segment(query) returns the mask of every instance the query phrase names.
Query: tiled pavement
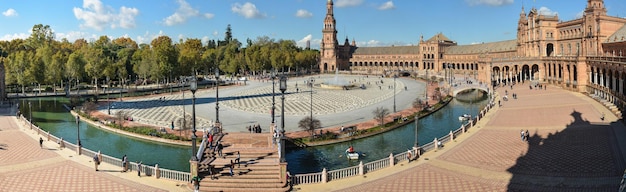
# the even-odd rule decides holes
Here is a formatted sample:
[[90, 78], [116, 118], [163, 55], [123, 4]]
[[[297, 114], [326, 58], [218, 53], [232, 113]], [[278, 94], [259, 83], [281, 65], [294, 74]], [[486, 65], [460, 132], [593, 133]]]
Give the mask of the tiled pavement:
[[[582, 94], [563, 90], [551, 86], [546, 90], [531, 90], [526, 86], [515, 86], [513, 90], [508, 87], [497, 90], [500, 95], [504, 95], [504, 90], [518, 93], [518, 99], [510, 98], [508, 102], [501, 101], [502, 106], [490, 111], [478, 125], [437, 151], [425, 153], [416, 163], [401, 162], [395, 166], [361, 176], [335, 181], [324, 184], [300, 185], [294, 187], [298, 191], [617, 191], [625, 166], [623, 153], [626, 148], [626, 142], [619, 140], [626, 137], [625, 126], [601, 104]], [[520, 129], [529, 130], [530, 138], [528, 142], [521, 141]], [[606, 114], [606, 118], [603, 122], [600, 117], [602, 113]]]
[[[22, 122], [17, 122], [14, 116], [7, 115], [13, 113], [3, 107], [0, 111], [0, 191], [22, 192], [41, 191], [156, 191], [190, 191], [186, 182], [178, 182], [146, 176], [138, 177], [136, 172], [122, 173], [119, 167], [103, 163], [99, 167], [100, 171], [96, 172], [91, 157], [77, 156], [75, 151], [67, 149], [59, 150], [57, 144], [50, 141], [24, 126]], [[39, 137], [43, 137], [44, 143], [41, 149], [38, 145]]]

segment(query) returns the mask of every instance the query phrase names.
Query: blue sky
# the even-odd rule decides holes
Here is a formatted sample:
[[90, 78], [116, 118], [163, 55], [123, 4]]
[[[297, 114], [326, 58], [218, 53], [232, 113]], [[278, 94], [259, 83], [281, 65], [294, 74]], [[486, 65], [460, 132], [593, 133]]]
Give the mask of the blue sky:
[[[228, 24], [232, 26], [233, 36], [243, 42], [248, 38], [253, 39], [264, 35], [274, 39], [284, 39], [295, 40], [301, 46], [305, 45], [306, 40], [311, 40], [311, 48], [320, 48], [321, 30], [326, 12], [326, 0], [138, 0], [134, 1], [106, 0], [61, 1], [38, 0], [22, 1], [0, 0], [0, 40], [8, 40], [18, 38], [27, 38], [33, 25], [38, 24], [50, 25], [56, 35], [57, 40], [65, 38], [73, 42], [76, 38], [84, 38], [89, 41], [103, 35], [113, 38], [127, 36], [140, 43], [148, 43], [154, 38], [160, 35], [166, 35], [177, 41], [182, 38], [221, 39]], [[421, 34], [427, 39], [440, 32], [461, 44], [467, 44], [515, 39], [517, 22], [523, 5], [527, 13], [533, 6], [545, 14], [558, 14], [561, 21], [567, 21], [579, 17], [586, 5], [587, 0], [413, 0], [334, 0], [338, 37], [341, 44], [346, 37], [357, 42], [357, 46], [384, 46], [417, 44]], [[604, 0], [609, 15], [622, 17], [626, 17], [626, 0]]]

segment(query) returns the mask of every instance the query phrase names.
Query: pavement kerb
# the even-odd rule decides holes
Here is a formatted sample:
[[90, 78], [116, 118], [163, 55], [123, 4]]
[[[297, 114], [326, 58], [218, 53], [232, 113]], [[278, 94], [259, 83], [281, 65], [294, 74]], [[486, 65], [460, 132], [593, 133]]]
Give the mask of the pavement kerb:
[[[486, 124], [499, 108], [497, 105], [494, 105], [475, 126], [469, 129], [463, 134], [459, 135], [455, 140], [444, 144], [444, 148], [424, 153], [419, 159], [410, 163], [406, 161], [401, 161], [393, 166], [369, 173], [362, 176], [356, 176], [344, 179], [333, 181], [326, 183], [295, 185], [294, 189], [305, 192], [308, 191], [314, 192], [321, 191], [332, 191], [339, 190], [355, 186], [364, 183], [369, 182], [389, 176], [415, 167], [427, 163], [443, 168], [465, 173], [471, 175], [480, 176], [486, 178], [493, 178], [489, 174], [495, 173], [491, 171], [479, 170], [476, 168], [472, 168], [461, 165], [459, 165], [454, 168], [437, 166], [438, 163], [431, 163], [433, 162], [437, 162], [436, 158], [460, 144], [470, 137], [484, 128]], [[495, 177], [503, 180], [506, 179], [510, 179], [511, 175], [507, 176], [500, 173]]]
[[[164, 179], [157, 179], [153, 176], [147, 176], [143, 175], [139, 178], [135, 172], [130, 172], [122, 173], [120, 167], [103, 162], [99, 166], [99, 173], [107, 174], [126, 180], [137, 183], [139, 183], [153, 187], [169, 191], [192, 191], [188, 187], [187, 182]], [[94, 164], [91, 157], [83, 155], [78, 156], [75, 151], [65, 148], [61, 150], [54, 150], [60, 157], [66, 160], [69, 160], [77, 164], [86, 166], [95, 171]], [[12, 118], [20, 128], [21, 131], [32, 138], [32, 142], [37, 142], [42, 135], [38, 135], [36, 131], [31, 130], [14, 117]], [[58, 144], [51, 141], [44, 140], [43, 145], [49, 148], [58, 148]], [[25, 168], [33, 165], [22, 164], [18, 164], [16, 168], [20, 167]], [[61, 160], [53, 157], [54, 161], [59, 161]], [[51, 159], [41, 160], [43, 161], [47, 161]]]

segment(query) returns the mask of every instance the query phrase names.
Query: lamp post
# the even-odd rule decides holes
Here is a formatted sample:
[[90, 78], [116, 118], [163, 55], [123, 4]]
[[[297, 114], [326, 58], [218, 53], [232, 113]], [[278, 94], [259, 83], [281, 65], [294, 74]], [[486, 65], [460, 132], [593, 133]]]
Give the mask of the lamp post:
[[271, 116], [272, 120], [271, 123], [275, 123], [275, 81], [276, 75], [274, 70], [273, 68], [271, 73], [272, 85], [272, 101]]
[[282, 104], [281, 107], [281, 129], [279, 137], [279, 148], [280, 146], [279, 154], [280, 162], [285, 162], [284, 154], [285, 152], [285, 148], [283, 143], [283, 139], [285, 131], [285, 125], [284, 106], [285, 102], [284, 104], [285, 99], [284, 94], [287, 89], [287, 80], [286, 76], [282, 75], [280, 78], [279, 88], [282, 94], [281, 95]]
[[[183, 111], [182, 109], [183, 113], [183, 122], [182, 126], [185, 127], [186, 125], [186, 119], [185, 102], [185, 94], [184, 96], [185, 91], [184, 91], [186, 83], [186, 79], [181, 78], [182, 84], [182, 90], [181, 88], [182, 96], [182, 103]], [[181, 129], [182, 128], [179, 128], [179, 134]], [[196, 82], [196, 86], [197, 88], [197, 84]]]
[[419, 146], [418, 141], [418, 126], [419, 116], [419, 112], [415, 117], [415, 141], [414, 148], [417, 148]]
[[215, 105], [216, 113], [216, 124], [220, 127], [218, 128], [220, 132], [221, 133], [222, 133], [222, 129], [220, 124], [219, 126], [220, 121], [219, 120], [219, 84], [220, 86], [219, 78], [220, 72], [218, 67], [215, 68], [216, 86], [216, 107]]
[[313, 79], [314, 81], [313, 77], [311, 77], [309, 82], [310, 84], [310, 127], [313, 127], [313, 115], [312, 111], [313, 97], [312, 98], [313, 94]]
[[80, 117], [77, 113], [76, 119], [77, 131], [77, 143], [78, 147], [81, 147], [82, 145], [80, 139], [80, 127], [79, 129], [80, 125], [79, 127], [80, 121]]
[[[107, 88], [104, 88], [104, 90], [107, 94], [107, 109], [108, 115], [111, 115], [110, 102], [109, 92], [105, 89]], [[111, 85], [109, 84], [106, 86], [109, 87], [108, 85]]]
[[190, 85], [190, 89], [192, 93], [192, 137], [191, 135], [192, 143], [192, 155], [191, 160], [193, 161], [197, 161], [196, 152], [196, 137], [197, 139], [196, 132], [196, 123], [195, 104], [195, 93], [197, 89], [197, 79], [194, 72], [194, 75], [192, 80], [191, 78]]
[[33, 125], [32, 118], [32, 106], [30, 101], [28, 102], [29, 108], [29, 114], [30, 128], [32, 131], [32, 123]]
[[397, 75], [394, 74], [393, 78], [394, 80], [394, 84], [393, 89], [394, 87], [393, 101], [394, 103], [393, 102], [393, 107], [394, 113], [398, 112], [396, 110], [396, 83]]

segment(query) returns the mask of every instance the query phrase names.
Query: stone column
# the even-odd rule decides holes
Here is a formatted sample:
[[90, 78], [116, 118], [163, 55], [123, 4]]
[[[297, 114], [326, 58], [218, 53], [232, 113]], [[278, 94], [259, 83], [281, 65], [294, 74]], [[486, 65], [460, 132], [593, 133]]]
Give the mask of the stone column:
[[190, 177], [193, 178], [198, 176], [198, 161], [192, 160], [188, 161], [190, 162]]
[[327, 183], [328, 179], [327, 181], [327, 169], [325, 168], [323, 168], [322, 172], [322, 176], [321, 180], [322, 178], [322, 183]]
[[390, 153], [389, 158], [389, 163], [390, 167], [392, 167], [396, 164], [395, 163], [394, 157], [392, 153]]

